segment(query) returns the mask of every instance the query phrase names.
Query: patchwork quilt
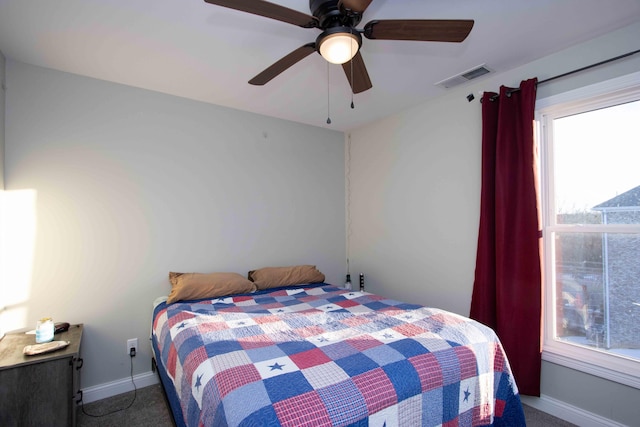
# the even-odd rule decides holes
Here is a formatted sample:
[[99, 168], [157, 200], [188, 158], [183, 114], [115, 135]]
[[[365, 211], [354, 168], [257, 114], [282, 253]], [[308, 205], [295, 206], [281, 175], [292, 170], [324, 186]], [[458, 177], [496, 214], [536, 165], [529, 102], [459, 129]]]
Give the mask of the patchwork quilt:
[[350, 291], [327, 285], [291, 287], [207, 300], [160, 304], [153, 310], [152, 341], [165, 384], [180, 402], [174, 405], [175, 422], [189, 426], [440, 426], [524, 426], [525, 422], [518, 392], [501, 344], [492, 330], [472, 320], [443, 310], [391, 300], [371, 293]]

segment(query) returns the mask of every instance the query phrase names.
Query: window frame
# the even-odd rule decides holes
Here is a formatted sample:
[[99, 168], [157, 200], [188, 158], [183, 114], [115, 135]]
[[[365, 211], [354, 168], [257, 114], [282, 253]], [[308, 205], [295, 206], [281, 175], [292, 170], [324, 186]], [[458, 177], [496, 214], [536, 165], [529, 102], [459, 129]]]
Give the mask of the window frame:
[[640, 389], [640, 361], [555, 339], [556, 312], [555, 307], [555, 298], [554, 233], [572, 231], [601, 233], [606, 232], [640, 233], [640, 225], [602, 224], [581, 225], [571, 224], [555, 224], [555, 218], [553, 170], [553, 157], [551, 147], [553, 143], [552, 125], [548, 124], [554, 119], [577, 113], [611, 106], [640, 99], [640, 71], [631, 74], [560, 94], [537, 100], [535, 111], [536, 142], [540, 155], [539, 171], [543, 245], [543, 254], [542, 259], [544, 276], [542, 350], [542, 359], [554, 363]]

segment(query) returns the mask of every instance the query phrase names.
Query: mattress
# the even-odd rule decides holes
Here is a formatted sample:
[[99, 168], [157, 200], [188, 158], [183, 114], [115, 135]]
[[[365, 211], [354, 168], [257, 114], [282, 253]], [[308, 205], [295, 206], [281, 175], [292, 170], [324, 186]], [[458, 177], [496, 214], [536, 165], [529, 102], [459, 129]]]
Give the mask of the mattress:
[[153, 311], [152, 344], [158, 368], [177, 425], [182, 426], [464, 426], [525, 426], [524, 417], [516, 385], [503, 349], [495, 333], [489, 328], [468, 318], [444, 310], [396, 301], [366, 292], [356, 292], [323, 284], [314, 286], [296, 286], [212, 299], [172, 303], [158, 302]]

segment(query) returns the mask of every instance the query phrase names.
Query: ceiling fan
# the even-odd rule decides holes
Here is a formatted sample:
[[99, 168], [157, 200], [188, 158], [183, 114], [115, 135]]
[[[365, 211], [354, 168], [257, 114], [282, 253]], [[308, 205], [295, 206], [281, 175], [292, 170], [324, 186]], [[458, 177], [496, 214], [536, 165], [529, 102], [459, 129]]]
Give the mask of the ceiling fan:
[[263, 85], [312, 53], [317, 51], [329, 62], [342, 65], [353, 92], [358, 93], [368, 90], [372, 85], [360, 51], [363, 34], [367, 39], [454, 42], [462, 42], [469, 34], [474, 24], [474, 20], [374, 20], [367, 23], [362, 30], [356, 28], [372, 0], [308, 0], [312, 16], [277, 4], [259, 0], [203, 0], [208, 3], [277, 20], [305, 28], [317, 28], [323, 31], [315, 41], [299, 47], [270, 66], [249, 81], [252, 85]]

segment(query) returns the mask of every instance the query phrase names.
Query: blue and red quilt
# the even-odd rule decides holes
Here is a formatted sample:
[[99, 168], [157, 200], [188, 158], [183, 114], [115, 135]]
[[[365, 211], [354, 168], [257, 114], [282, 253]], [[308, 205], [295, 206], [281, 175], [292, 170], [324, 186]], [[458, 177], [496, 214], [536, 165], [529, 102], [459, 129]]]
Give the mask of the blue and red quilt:
[[518, 392], [501, 344], [492, 330], [470, 319], [442, 310], [404, 303], [365, 292], [349, 291], [328, 285], [312, 287], [293, 287], [215, 299], [158, 305], [154, 311], [152, 337], [161, 368], [175, 388], [182, 414], [174, 414], [189, 426], [478, 426], [524, 426], [525, 422]]

